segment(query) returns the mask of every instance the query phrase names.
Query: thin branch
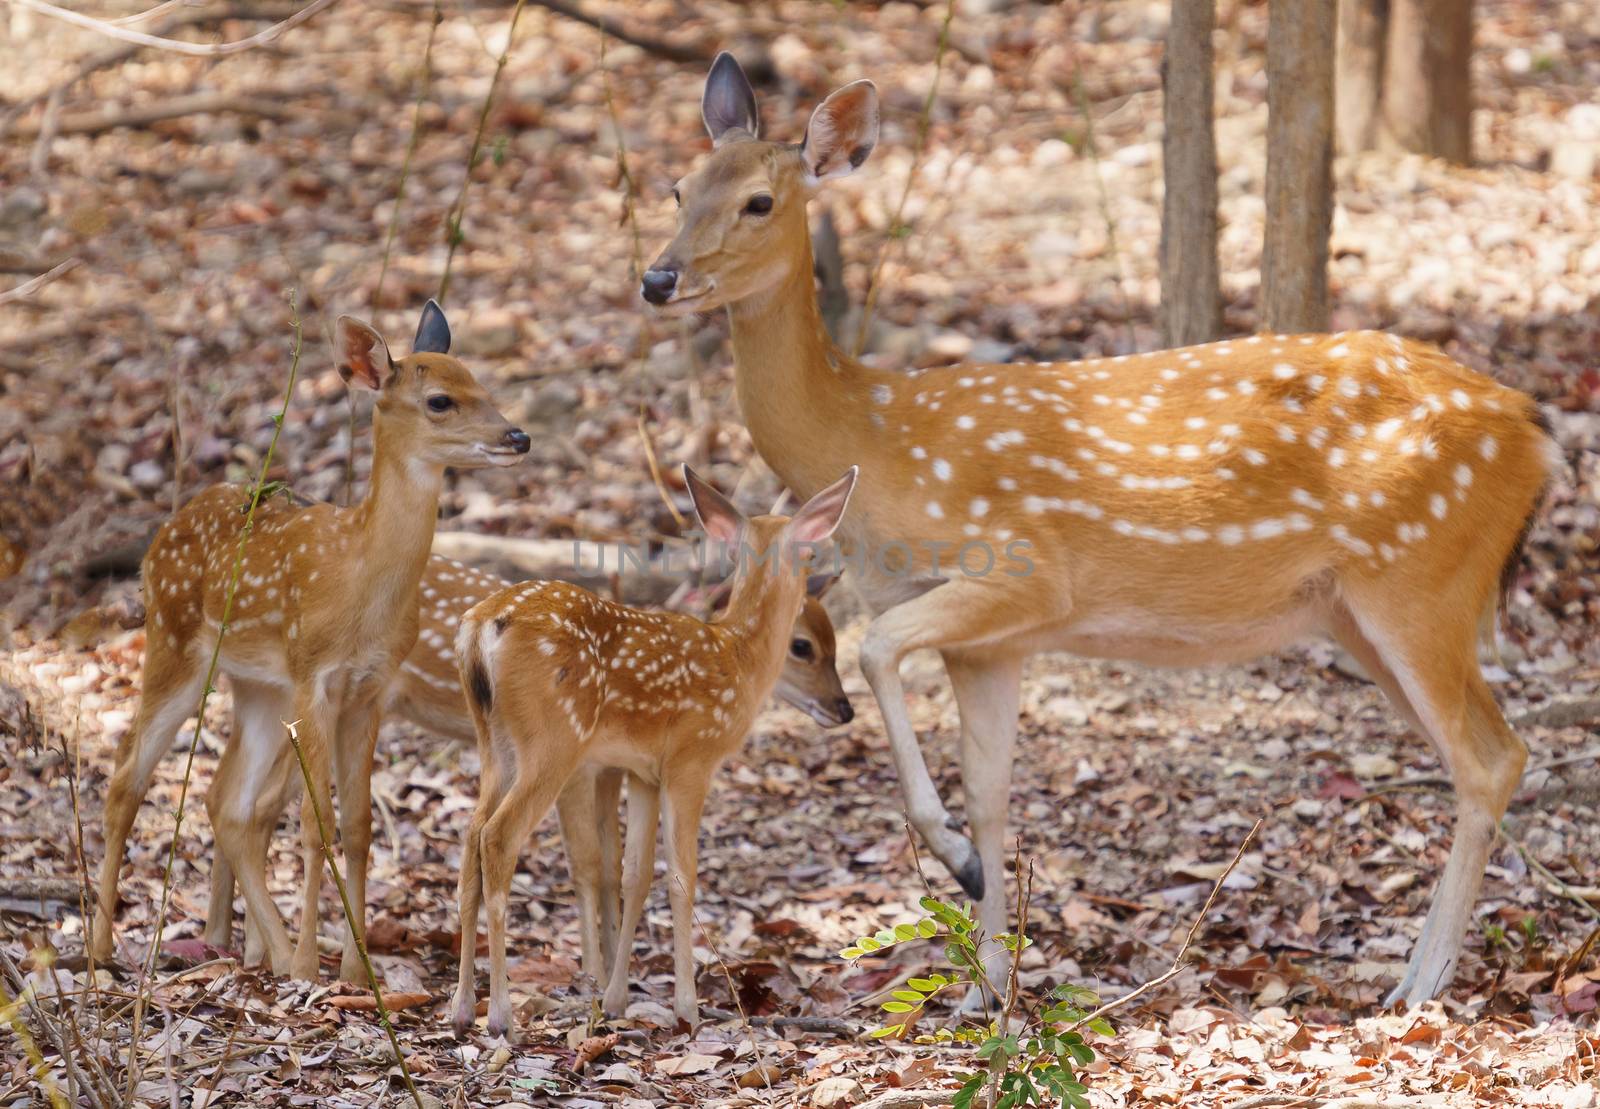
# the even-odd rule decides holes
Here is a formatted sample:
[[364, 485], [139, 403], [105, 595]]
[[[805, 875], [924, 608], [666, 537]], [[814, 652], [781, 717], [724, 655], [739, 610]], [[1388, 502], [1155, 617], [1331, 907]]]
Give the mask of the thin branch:
[[660, 469], [656, 452], [647, 428], [642, 405], [637, 424], [637, 428], [645, 453], [647, 463], [651, 477], [662, 503], [666, 506], [680, 530], [686, 530], [689, 526], [688, 522], [676, 506], [667, 491]]
[[1223, 886], [1263, 824], [1263, 820], [1258, 818], [1224, 871], [1216, 880], [1210, 893], [1191, 927], [1169, 969], [1125, 995], [1099, 1007], [1070, 1026], [1074, 1031], [1112, 1011], [1128, 1004], [1180, 974], [1190, 966], [1187, 955]]
[[46, 285], [80, 265], [80, 259], [72, 257], [65, 260], [46, 272], [10, 289], [0, 293], [0, 305], [30, 296]]
[[232, 55], [274, 42], [294, 27], [305, 22], [321, 11], [333, 5], [338, 0], [315, 0], [288, 18], [244, 39], [226, 43], [194, 43], [148, 34], [51, 4], [44, 0], [7, 0], [7, 2], [124, 42], [199, 57], [216, 57]]
[[661, 57], [679, 63], [709, 62], [712, 57], [710, 51], [702, 47], [676, 44], [637, 33], [630, 33], [618, 22], [605, 16], [588, 14], [577, 5], [566, 0], [534, 0], [538, 6], [594, 28], [607, 35]]
[[936, 51], [934, 76], [920, 116], [912, 159], [900, 197], [887, 230], [887, 236], [880, 246], [868, 284], [854, 346], [854, 353], [858, 358], [864, 349], [872, 316], [880, 289], [880, 278], [891, 245], [907, 234], [901, 219], [919, 169], [931, 124], [931, 113], [939, 89], [954, 11], [954, 0], [947, 0]]
[[449, 286], [451, 269], [456, 251], [463, 239], [461, 225], [473, 172], [477, 166], [484, 133], [499, 81], [515, 42], [516, 29], [527, 0], [516, 0], [508, 28], [505, 46], [497, 60], [479, 115], [462, 182], [456, 198], [446, 218], [447, 255], [441, 278], [437, 301], [444, 305]]
[[1578, 906], [1591, 918], [1600, 921], [1600, 911], [1567, 883], [1556, 875], [1530, 852], [1526, 846], [1516, 835], [1512, 833], [1503, 819], [1499, 825], [1499, 831], [1517, 851], [1527, 865], [1541, 876], [1556, 891]]
[[[323, 855], [334, 879], [350, 931], [373, 993], [377, 1015], [386, 1032], [404, 1083], [418, 1109], [425, 1109], [421, 1095], [414, 1083], [384, 1002], [380, 985], [371, 961], [355, 910], [351, 905], [344, 880], [333, 856], [331, 837], [317, 798], [317, 793], [297, 732], [298, 721], [284, 723], [302, 773], [313, 814], [316, 821]], [[318, 881], [315, 875], [307, 875], [307, 882]]]
[[174, 811], [172, 837], [163, 877], [160, 905], [152, 924], [153, 932], [148, 956], [141, 966], [131, 1030], [126, 1100], [133, 1101], [138, 1079], [135, 1050], [142, 1027], [147, 998], [146, 987], [154, 969], [161, 945], [163, 927], [170, 901], [173, 869], [178, 851], [185, 806], [209, 696], [213, 691], [219, 666], [221, 649], [242, 575], [246, 547], [254, 526], [255, 514], [264, 494], [268, 474], [293, 394], [302, 352], [302, 327], [298, 312], [296, 290], [289, 293], [290, 324], [294, 335], [290, 368], [281, 407], [273, 419], [274, 430], [260, 466], [240, 532], [217, 635], [211, 654], [196, 713], [196, 724], [186, 757], [180, 791]]
[[[62, 115], [54, 126], [57, 134], [94, 134], [122, 127], [140, 127], [197, 114], [229, 112], [278, 119], [287, 118], [293, 109], [278, 101], [283, 98], [307, 95], [316, 90], [302, 87], [293, 89], [255, 89], [239, 93], [210, 91], [186, 94], [126, 108], [108, 107]], [[16, 128], [19, 135], [43, 134], [33, 126], [23, 125]]]

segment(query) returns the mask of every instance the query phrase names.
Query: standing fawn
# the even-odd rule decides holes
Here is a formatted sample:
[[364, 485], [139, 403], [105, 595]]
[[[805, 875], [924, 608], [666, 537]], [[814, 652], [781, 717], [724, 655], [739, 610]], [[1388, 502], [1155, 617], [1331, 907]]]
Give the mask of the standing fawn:
[[[512, 584], [492, 575], [434, 554], [430, 557], [420, 583], [419, 629], [415, 645], [401, 665], [385, 699], [383, 717], [397, 716], [437, 735], [471, 744], [477, 734], [464, 698], [453, 648], [462, 615], [480, 600]], [[584, 969], [598, 982], [606, 982], [609, 959], [617, 944], [622, 862], [617, 811], [622, 782], [621, 772], [583, 768], [575, 774], [556, 802], [580, 909]], [[837, 578], [814, 574], [808, 581], [808, 594], [794, 627], [775, 694], [825, 727], [835, 727], [854, 718], [836, 670], [836, 645], [833, 626], [819, 599]], [[207, 942], [224, 949], [231, 943], [232, 870], [222, 858], [213, 867], [213, 884], [206, 935]], [[301, 776], [293, 760], [284, 760], [269, 794], [270, 800], [257, 811], [271, 832], [283, 808], [301, 787]], [[245, 963], [254, 966], [264, 952], [261, 935], [247, 920]]]
[[488, 1030], [502, 1036], [511, 1024], [506, 968], [506, 914], [512, 873], [522, 844], [580, 764], [628, 772], [630, 787], [623, 911], [605, 999], [607, 1011], [619, 1012], [626, 1000], [627, 951], [650, 883], [658, 811], [664, 818], [673, 932], [676, 1014], [691, 1023], [697, 1015], [692, 948], [698, 824], [711, 776], [743, 740], [756, 713], [777, 683], [804, 598], [806, 550], [829, 539], [842, 516], [857, 478], [855, 468], [811, 498], [795, 515], [746, 517], [685, 467], [686, 481], [704, 534], [739, 555], [729, 602], [721, 618], [708, 623], [683, 614], [642, 612], [608, 602], [574, 586], [548, 582], [513, 586], [475, 606], [463, 619], [456, 645], [461, 678], [475, 723], [482, 766], [479, 801], [464, 839], [459, 896], [462, 943], [453, 1023], [463, 1036], [475, 1018], [474, 968], [479, 898], [487, 902], [491, 981]]
[[[1404, 719], [1439, 750], [1459, 796], [1455, 841], [1423, 930], [1393, 998], [1418, 1004], [1450, 982], [1496, 828], [1527, 756], [1501, 715], [1475, 661], [1477, 630], [1494, 617], [1559, 454], [1532, 400], [1459, 365], [1431, 346], [1385, 334], [1261, 335], [1186, 349], [1068, 363], [949, 366], [897, 374], [865, 366], [830, 343], [817, 310], [806, 208], [825, 180], [850, 174], [871, 154], [879, 130], [876, 88], [861, 80], [833, 92], [815, 111], [800, 145], [759, 141], [754, 91], [726, 53], [713, 63], [701, 109], [715, 149], [673, 192], [680, 206], [676, 235], [643, 277], [642, 297], [668, 316], [728, 308], [741, 408], [757, 451], [799, 496], [818, 489], [844, 461], [861, 464], [863, 479], [839, 534], [874, 618], [862, 644], [862, 668], [880, 705], [911, 823], [979, 905], [988, 933], [1006, 928], [1003, 844], [1023, 660], [1045, 649], [1157, 664], [1193, 665], [1245, 660], [1314, 632], [1328, 633], [1360, 661]], [[961, 765], [972, 841], [951, 828], [908, 718], [898, 664], [917, 649], [941, 651], [961, 715]], [[994, 569], [995, 550], [1026, 550], [1027, 573]]]
[[[510, 426], [462, 363], [448, 354], [449, 328], [441, 309], [428, 302], [410, 356], [396, 362], [372, 327], [348, 317], [338, 319], [336, 342], [339, 371], [346, 381], [375, 391], [373, 473], [367, 498], [358, 506], [296, 508], [276, 498], [259, 504], [217, 665], [230, 679], [238, 727], [220, 762], [207, 802], [229, 887], [238, 875], [250, 926], [257, 928], [275, 971], [313, 980], [317, 971], [317, 913], [323, 863], [319, 828], [307, 801], [302, 808], [304, 892], [298, 941], [293, 950], [265, 880], [266, 855], [282, 777], [298, 770], [284, 725], [296, 721], [321, 812], [331, 815], [330, 780], [338, 775], [339, 823], [352, 905], [364, 907], [366, 864], [371, 835], [370, 772], [383, 692], [416, 638], [418, 581], [428, 560], [444, 469], [511, 465], [530, 448], [527, 434]], [[195, 705], [218, 637], [249, 489], [219, 484], [194, 497], [160, 529], [143, 562], [147, 642], [140, 708], [133, 726], [120, 743], [106, 807], [104, 854], [92, 940], [98, 958], [110, 957], [118, 873], [127, 835], [156, 764]], [[348, 927], [340, 975], [359, 982], [363, 971]]]

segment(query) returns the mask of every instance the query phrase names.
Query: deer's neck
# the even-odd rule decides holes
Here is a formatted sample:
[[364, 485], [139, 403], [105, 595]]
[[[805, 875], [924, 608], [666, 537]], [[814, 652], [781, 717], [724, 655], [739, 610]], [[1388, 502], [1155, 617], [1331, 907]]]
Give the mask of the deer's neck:
[[414, 595], [429, 558], [443, 479], [443, 467], [409, 455], [397, 432], [387, 427], [380, 412], [374, 415], [375, 446], [371, 481], [364, 501], [353, 511], [368, 609], [391, 611], [415, 604]]
[[785, 660], [792, 628], [801, 608], [805, 586], [805, 575], [778, 559], [776, 564], [757, 565], [740, 568], [726, 608], [717, 622], [737, 662], [741, 677], [741, 698], [736, 707], [745, 710], [736, 717], [742, 721], [739, 736], [775, 687]]
[[826, 331], [817, 303], [808, 238], [788, 277], [771, 289], [729, 306], [738, 400], [756, 450], [798, 497], [806, 498], [840, 475], [846, 463], [862, 463], [863, 473], [870, 472], [868, 454], [874, 441], [884, 438], [870, 426], [872, 385], [891, 381], [892, 375], [865, 367], [836, 348]]

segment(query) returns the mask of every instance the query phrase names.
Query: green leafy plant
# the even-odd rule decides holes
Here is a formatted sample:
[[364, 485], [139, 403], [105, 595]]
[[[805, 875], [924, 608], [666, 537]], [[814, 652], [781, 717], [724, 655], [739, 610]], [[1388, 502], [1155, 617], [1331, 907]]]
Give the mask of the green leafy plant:
[[[909, 979], [880, 1004], [886, 1023], [866, 1033], [871, 1039], [906, 1038], [930, 1000], [956, 985], [978, 990], [984, 1001], [984, 1017], [915, 1036], [915, 1042], [926, 1044], [953, 1043], [974, 1046], [974, 1057], [984, 1065], [970, 1073], [952, 1101], [956, 1109], [970, 1109], [975, 1103], [1001, 1109], [1029, 1105], [1087, 1108], [1086, 1087], [1079, 1074], [1096, 1057], [1082, 1030], [1109, 1038], [1115, 1034], [1111, 1024], [1094, 1012], [1098, 999], [1090, 990], [1071, 984], [1056, 985], [1037, 1006], [1021, 1012], [1015, 961], [1031, 943], [1025, 932], [1029, 881], [1019, 893], [1018, 932], [994, 935], [993, 940], [1012, 955], [1012, 970], [1003, 988], [995, 986], [984, 967], [983, 954], [986, 938], [970, 910], [926, 894], [919, 902], [927, 916], [860, 937], [839, 954], [851, 962], [912, 941], [941, 943], [948, 969]], [[1022, 1015], [1020, 1030], [1012, 1031], [1012, 1017]], [[986, 1102], [975, 1101], [986, 1086], [990, 1090]]]

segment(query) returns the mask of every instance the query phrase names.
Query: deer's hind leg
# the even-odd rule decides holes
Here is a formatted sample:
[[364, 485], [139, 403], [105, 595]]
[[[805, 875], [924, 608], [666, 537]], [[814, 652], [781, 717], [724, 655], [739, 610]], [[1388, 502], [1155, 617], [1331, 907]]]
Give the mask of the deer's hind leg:
[[116, 907], [118, 879], [127, 839], [160, 757], [170, 750], [179, 728], [195, 710], [206, 675], [196, 640], [173, 629], [168, 614], [153, 606], [149, 622], [140, 701], [133, 725], [120, 740], [106, 802], [103, 830], [105, 852], [101, 864], [90, 947], [95, 960], [105, 962], [113, 957], [112, 920]]
[[[1494, 836], [1525, 765], [1527, 749], [1505, 722], [1479, 670], [1476, 658], [1476, 611], [1465, 605], [1436, 604], [1423, 613], [1399, 611], [1372, 598], [1348, 597], [1347, 610], [1330, 623], [1336, 637], [1373, 676], [1403, 717], [1432, 741], [1451, 777], [1457, 798], [1457, 817], [1452, 847], [1432, 903], [1404, 975], [1388, 1000], [1416, 1005], [1437, 995], [1451, 981], [1481, 884]], [[1464, 618], [1449, 615], [1458, 611], [1470, 614]]]

